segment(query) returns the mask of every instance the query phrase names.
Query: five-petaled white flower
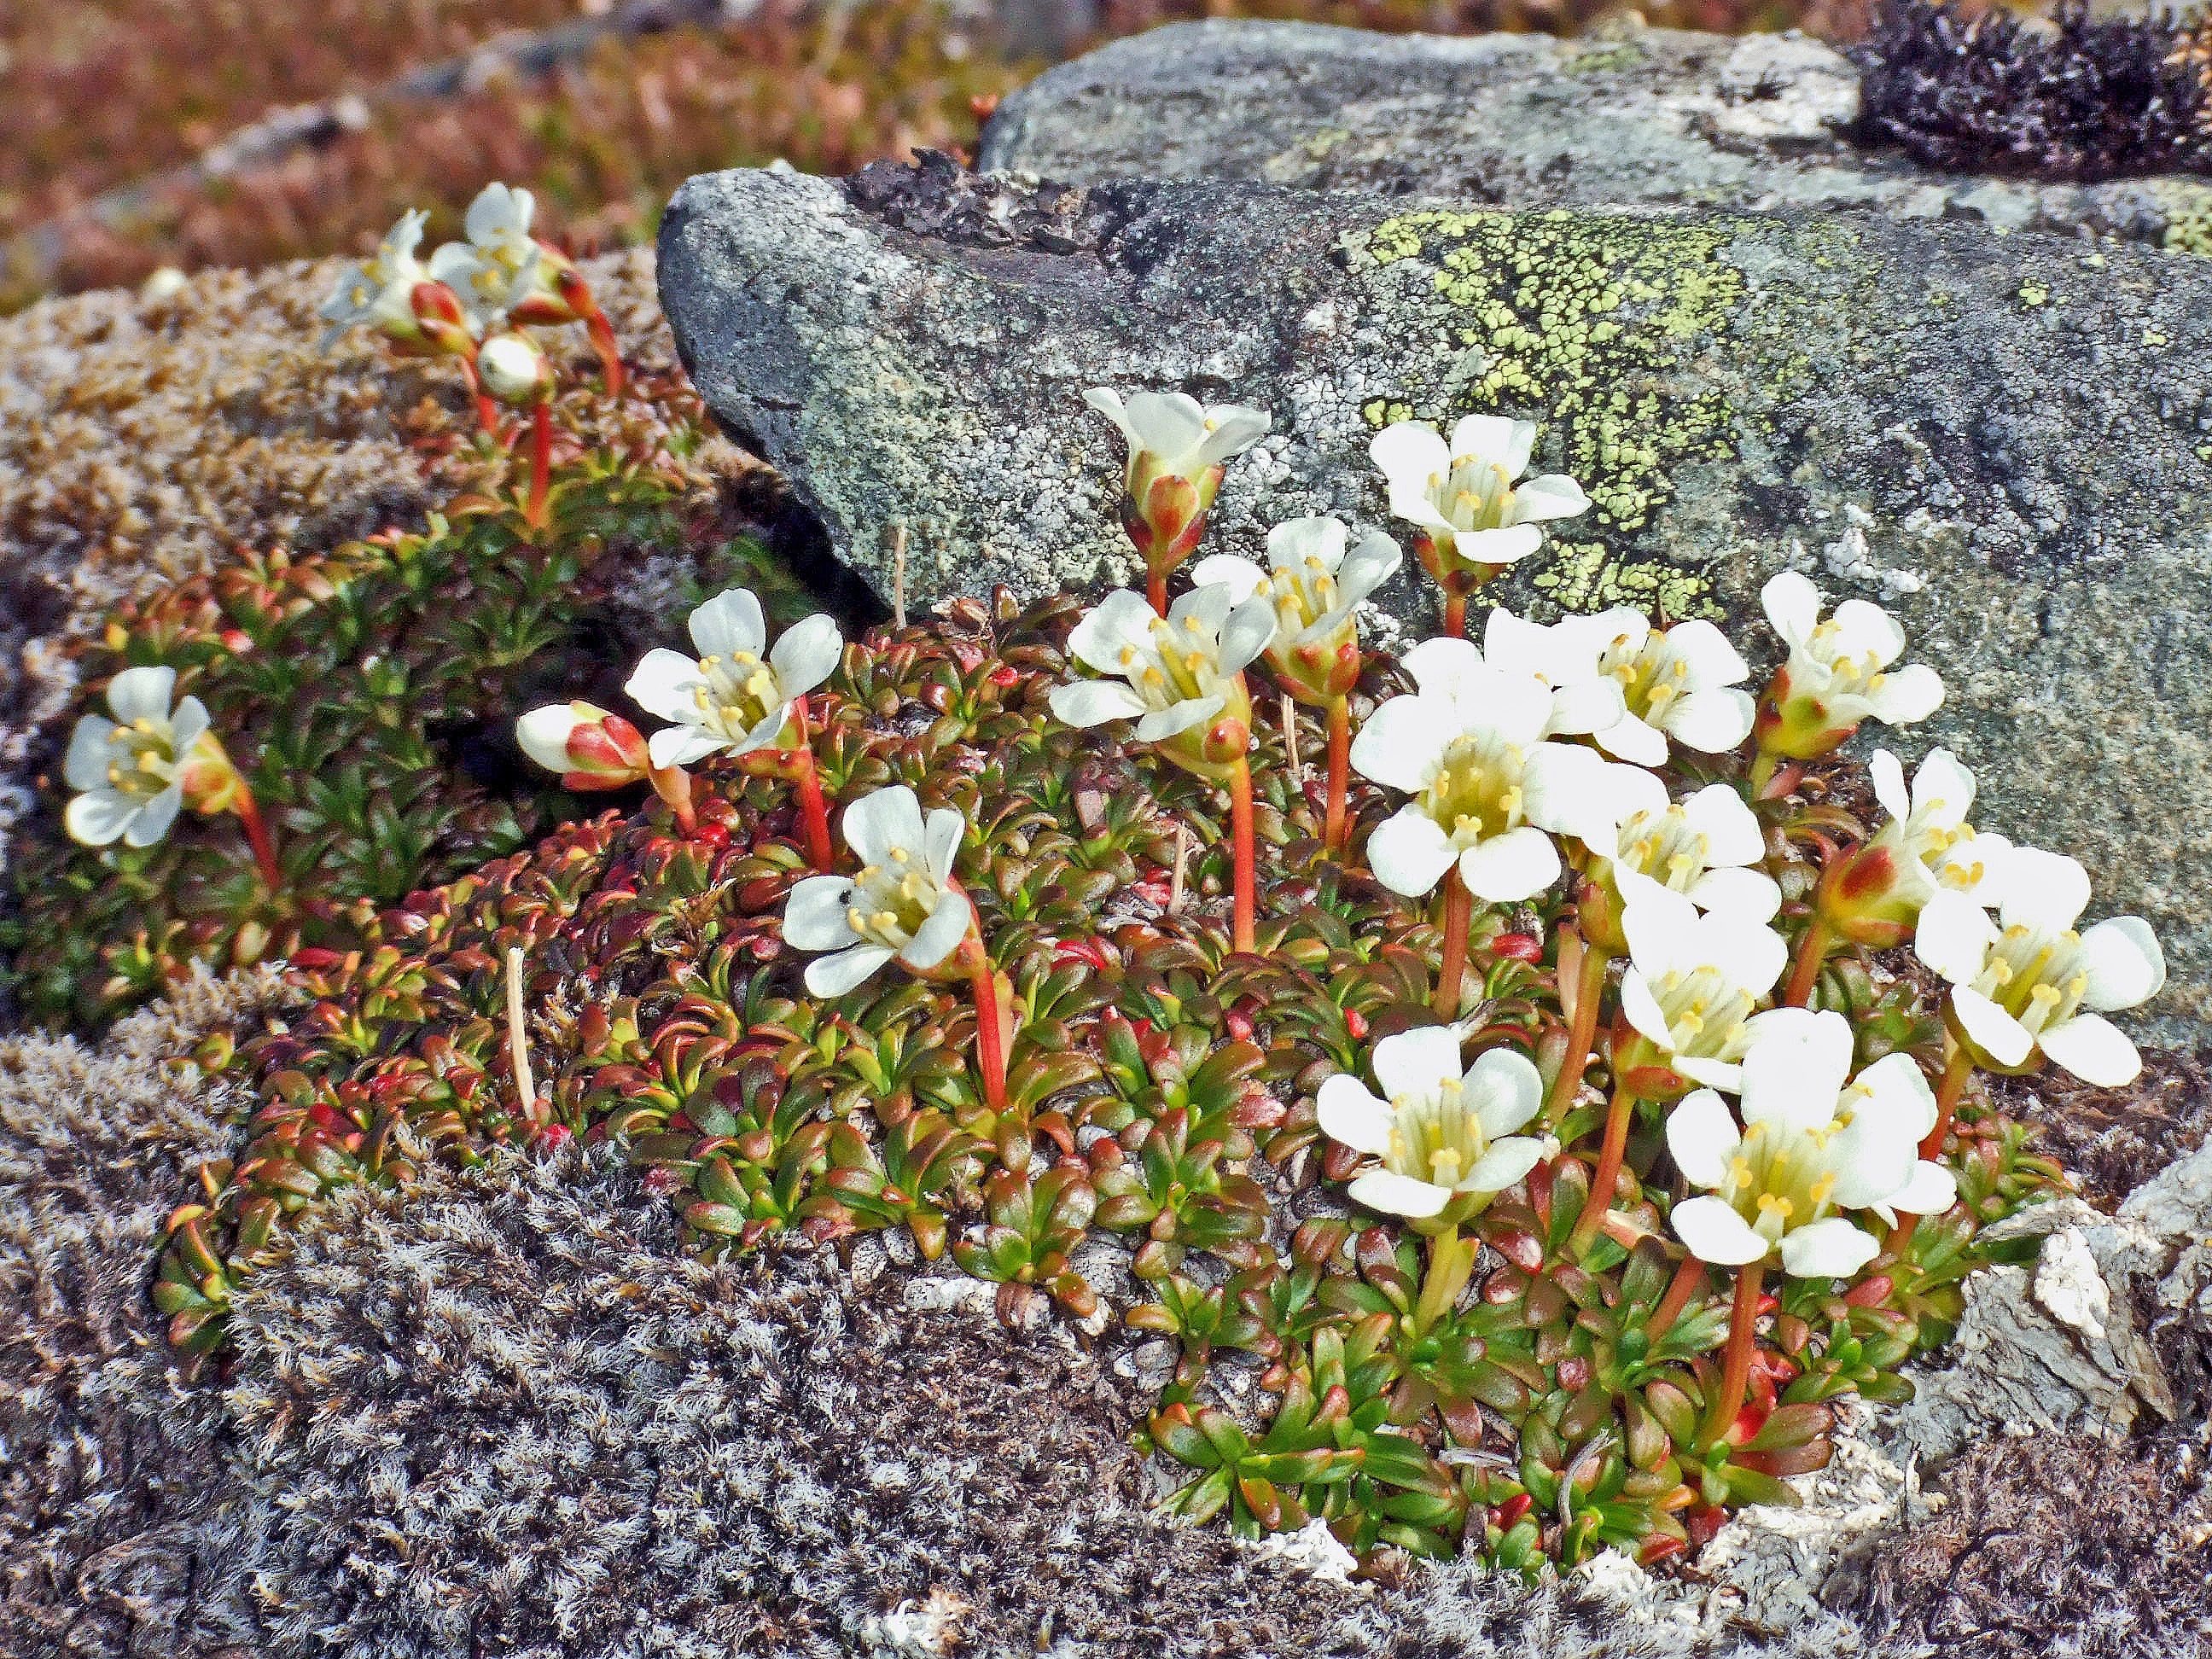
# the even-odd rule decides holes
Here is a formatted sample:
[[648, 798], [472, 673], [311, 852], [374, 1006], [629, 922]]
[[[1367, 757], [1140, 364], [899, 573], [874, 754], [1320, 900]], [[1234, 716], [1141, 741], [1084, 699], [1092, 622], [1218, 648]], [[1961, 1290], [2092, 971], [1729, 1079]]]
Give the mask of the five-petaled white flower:
[[1492, 614], [1485, 635], [1486, 653], [1498, 666], [1533, 672], [1558, 687], [1592, 679], [1610, 680], [1620, 689], [1624, 712], [1615, 723], [1593, 733], [1594, 740], [1609, 753], [1642, 766], [1659, 766], [1668, 758], [1669, 738], [1699, 753], [1723, 753], [1735, 749], [1752, 731], [1754, 700], [1736, 684], [1747, 677], [1750, 668], [1713, 623], [1694, 619], [1661, 631], [1632, 608], [1619, 607], [1595, 616], [1571, 616], [1547, 628], [1499, 610]]
[[1820, 618], [1821, 595], [1808, 578], [1785, 571], [1769, 580], [1760, 592], [1766, 616], [1790, 650], [1788, 660], [1770, 687], [1757, 720], [1761, 747], [1776, 754], [1806, 759], [1833, 750], [1869, 716], [1895, 726], [1923, 720], [1941, 704], [1944, 688], [1936, 671], [1921, 664], [1890, 669], [1906, 645], [1904, 629], [1887, 612], [1865, 600], [1845, 600], [1825, 622]]
[[1469, 893], [1492, 903], [1527, 898], [1556, 880], [1562, 866], [1553, 834], [1570, 834], [1602, 848], [1613, 830], [1613, 770], [1592, 749], [1545, 739], [1611, 721], [1619, 702], [1571, 707], [1538, 680], [1494, 667], [1466, 640], [1443, 638], [1426, 641], [1402, 659], [1420, 690], [1385, 702], [1363, 726], [1351, 747], [1351, 763], [1363, 776], [1414, 797], [1370, 836], [1366, 856], [1378, 880], [1408, 896], [1428, 893], [1455, 864]]
[[1755, 867], [1765, 855], [1765, 839], [1755, 816], [1733, 787], [1716, 782], [1679, 802], [1670, 802], [1664, 785], [1655, 775], [1635, 769], [1618, 768], [1607, 774], [1618, 793], [1617, 824], [1613, 839], [1592, 848], [1602, 861], [1591, 868], [1594, 880], [1610, 884], [1624, 905], [1632, 907], [1658, 888], [1686, 896], [1701, 910], [1726, 913], [1748, 924], [1765, 924], [1780, 908], [1781, 893], [1774, 879]]
[[895, 786], [873, 792], [844, 809], [841, 832], [863, 866], [858, 876], [815, 875], [795, 883], [788, 897], [783, 931], [785, 941], [799, 951], [835, 952], [810, 963], [805, 978], [809, 991], [817, 996], [839, 996], [857, 987], [894, 957], [919, 974], [939, 971], [968, 935], [975, 918], [972, 904], [952, 879], [954, 862], [966, 827], [961, 813], [950, 808], [934, 808], [925, 817], [911, 787]]
[[1651, 1053], [1638, 1055], [1632, 1042], [1616, 1060], [1627, 1085], [1646, 1097], [1659, 1098], [1684, 1088], [1664, 1074], [1717, 1088], [1737, 1087], [1741, 1060], [1759, 1033], [1754, 1010], [1784, 971], [1788, 947], [1774, 931], [1724, 910], [1700, 915], [1691, 899], [1654, 884], [1626, 908], [1623, 928], [1632, 955], [1620, 992], [1622, 1012]]
[[[454, 289], [473, 310], [490, 318], [511, 319], [517, 311], [549, 299], [554, 256], [530, 234], [535, 199], [530, 191], [496, 182], [486, 185], [468, 207], [464, 224], [468, 241], [445, 244], [434, 252], [428, 267], [432, 277]], [[514, 320], [543, 322], [568, 319], [526, 314]]]
[[2013, 848], [2002, 835], [1978, 833], [1966, 821], [1977, 793], [1974, 778], [1948, 750], [1936, 749], [1923, 760], [1908, 790], [1898, 757], [1887, 750], [1875, 750], [1869, 765], [1875, 795], [1890, 817], [1875, 835], [1851, 853], [1823, 879], [1818, 899], [1821, 912], [1844, 937], [1885, 948], [1905, 941], [1924, 905], [1939, 892], [1954, 892], [1987, 905], [2002, 892]]
[[1222, 478], [1224, 464], [1265, 436], [1273, 422], [1266, 412], [1243, 405], [1203, 406], [1185, 393], [1137, 392], [1125, 401], [1109, 387], [1086, 391], [1085, 404], [1110, 419], [1123, 434], [1127, 448], [1122, 517], [1125, 528], [1149, 566], [1170, 569], [1194, 548]]
[[2122, 1086], [2139, 1074], [2142, 1060], [2134, 1043], [2101, 1013], [2136, 1006], [2159, 993], [2166, 979], [2163, 953], [2148, 924], [2135, 915], [2110, 918], [2077, 933], [2075, 926], [2091, 894], [2087, 875], [2077, 860], [2038, 849], [2014, 847], [2008, 855], [1998, 921], [1962, 893], [1938, 891], [1920, 911], [1914, 947], [1923, 961], [1952, 983], [1951, 1006], [1960, 1031], [1998, 1069], [2025, 1068], [2036, 1051], [2087, 1082], [2103, 1087]]
[[1804, 1277], [1846, 1277], [1859, 1271], [1881, 1249], [1878, 1241], [1836, 1212], [1868, 1209], [1893, 1224], [1898, 1211], [1938, 1214], [1956, 1201], [1955, 1180], [1948, 1170], [1917, 1157], [1917, 1141], [1936, 1122], [1936, 1103], [1916, 1063], [1906, 1054], [1892, 1054], [1850, 1079], [1854, 1042], [1850, 1024], [1840, 1014], [1791, 1008], [1770, 1012], [1741, 1066], [1741, 1130], [1718, 1094], [1704, 1088], [1686, 1097], [1667, 1120], [1668, 1147], [1685, 1179], [1710, 1194], [1676, 1205], [1670, 1223], [1694, 1255], [1715, 1265], [1744, 1265], [1779, 1253], [1785, 1272]]
[[1306, 701], [1325, 705], [1347, 694], [1357, 682], [1360, 665], [1355, 609], [1400, 568], [1404, 556], [1395, 542], [1381, 532], [1370, 531], [1347, 551], [1350, 533], [1341, 522], [1330, 517], [1307, 517], [1277, 525], [1267, 535], [1269, 572], [1236, 555], [1214, 554], [1200, 562], [1191, 572], [1196, 584], [1225, 586], [1239, 601], [1255, 594], [1264, 596], [1275, 609], [1277, 627], [1267, 649], [1268, 660], [1288, 688]]
[[[374, 257], [366, 264], [350, 263], [342, 269], [333, 289], [317, 312], [329, 325], [321, 343], [325, 349], [345, 330], [356, 324], [367, 324], [398, 340], [413, 339], [419, 331], [413, 296], [418, 284], [439, 280], [416, 256], [428, 214], [419, 210], [409, 210], [383, 238]], [[479, 331], [471, 317], [470, 332]]]
[[195, 763], [228, 765], [211, 744], [203, 745], [210, 724], [206, 709], [197, 697], [187, 696], [171, 711], [176, 672], [168, 666], [138, 666], [116, 674], [106, 694], [113, 720], [92, 714], [80, 717], [64, 760], [65, 781], [76, 793], [65, 810], [64, 826], [73, 840], [101, 847], [120, 839], [134, 848], [152, 845], [165, 836], [185, 802], [188, 772]]
[[748, 589], [729, 589], [692, 611], [689, 630], [702, 655], [697, 661], [672, 650], [655, 647], [641, 660], [624, 690], [646, 711], [677, 724], [653, 733], [648, 743], [652, 764], [659, 768], [686, 765], [719, 751], [738, 755], [779, 746], [797, 702], [828, 678], [842, 661], [842, 641], [835, 622], [824, 614], [810, 617], [786, 629], [763, 660], [767, 630], [759, 602]]
[[[1136, 718], [1139, 740], [1163, 744], [1169, 757], [1205, 775], [1242, 757], [1248, 741], [1251, 708], [1239, 674], [1267, 646], [1276, 629], [1273, 605], [1262, 597], [1237, 602], [1229, 586], [1215, 584], [1198, 587], [1177, 599], [1164, 619], [1135, 592], [1117, 589], [1089, 611], [1070, 635], [1069, 649], [1075, 659], [1111, 678], [1079, 679], [1053, 689], [1049, 704], [1056, 718], [1081, 728], [1119, 718]], [[1219, 757], [1207, 753], [1206, 736], [1227, 721], [1240, 729], [1224, 733]]]
[[1403, 1031], [1376, 1042], [1370, 1063], [1384, 1097], [1378, 1100], [1356, 1077], [1339, 1073], [1322, 1083], [1316, 1101], [1319, 1125], [1332, 1139], [1382, 1161], [1353, 1177], [1349, 1196], [1372, 1209], [1415, 1218], [1433, 1218], [1460, 1198], [1493, 1194], [1519, 1181], [1547, 1152], [1541, 1139], [1513, 1134], [1538, 1113], [1543, 1093], [1540, 1074], [1528, 1058], [1509, 1048], [1488, 1048], [1462, 1073], [1458, 1029], [1431, 1025]]
[[1390, 513], [1414, 523], [1430, 550], [1447, 564], [1464, 568], [1507, 565], [1528, 556], [1541, 544], [1540, 521], [1580, 515], [1591, 503], [1576, 480], [1561, 474], [1543, 475], [1515, 483], [1527, 466], [1538, 431], [1534, 423], [1493, 416], [1468, 415], [1455, 422], [1449, 444], [1431, 424], [1409, 421], [1388, 426], [1370, 441], [1370, 457], [1385, 476]]

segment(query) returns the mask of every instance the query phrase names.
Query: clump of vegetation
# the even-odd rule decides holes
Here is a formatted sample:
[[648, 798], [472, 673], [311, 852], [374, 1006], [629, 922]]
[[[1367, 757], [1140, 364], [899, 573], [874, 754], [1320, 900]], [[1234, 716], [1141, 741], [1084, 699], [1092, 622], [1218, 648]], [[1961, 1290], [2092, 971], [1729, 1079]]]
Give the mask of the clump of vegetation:
[[1898, 143], [1923, 164], [1947, 169], [2090, 181], [2129, 175], [2212, 169], [2212, 109], [2204, 77], [2203, 24], [2179, 29], [2168, 15], [2094, 17], [2080, 0], [2060, 4], [2049, 27], [2027, 21], [2002, 7], [1972, 11], [1944, 0], [1882, 0], [1856, 57], [1862, 70], [1863, 128], [1871, 138]]
[[[1170, 1355], [1139, 1442], [1177, 1475], [1164, 1510], [1253, 1535], [1322, 1523], [1357, 1557], [1470, 1555], [1527, 1574], [1612, 1547], [1652, 1563], [1695, 1549], [1736, 1505], [1792, 1501], [1789, 1479], [1826, 1462], [1838, 1398], [1900, 1399], [1905, 1360], [1948, 1339], [1971, 1270], [2033, 1249], [1984, 1230], [2065, 1181], [1976, 1079], [2057, 1066], [2098, 1085], [2132, 1077], [2140, 1060], [2101, 1013], [2154, 994], [2163, 960], [2135, 918], [2075, 931], [2088, 882], [2073, 861], [1972, 831], [1972, 775], [1940, 750], [1911, 779], [1883, 752], [1867, 774], [1834, 752], [1865, 721], [1923, 719], [1943, 690], [1882, 611], [1778, 576], [1765, 597], [1787, 659], [1763, 686], [1718, 628], [1618, 611], [1541, 628], [1498, 610], [1468, 640], [1468, 601], [1593, 502], [1575, 478], [1530, 471], [1536, 428], [1496, 414], [1387, 428], [1372, 447], [1415, 556], [1440, 586], [1446, 631], [1394, 661], [1363, 647], [1358, 602], [1401, 558], [1390, 536], [1301, 520], [1270, 538], [1268, 567], [1193, 556], [1224, 470], [1268, 429], [1264, 410], [1097, 392], [1127, 448], [1124, 520], [1149, 581], [1097, 604], [959, 600], [929, 625], [841, 629], [732, 584], [745, 557], [682, 518], [647, 457], [585, 458], [464, 504], [425, 534], [362, 544], [327, 566], [251, 571], [119, 623], [78, 746], [126, 747], [150, 776], [70, 765], [81, 848], [45, 878], [110, 933], [76, 947], [52, 908], [30, 935], [58, 994], [118, 1006], [187, 957], [283, 954], [301, 1004], [199, 1047], [196, 1064], [249, 1082], [259, 1106], [170, 1219], [153, 1298], [194, 1364], [224, 1364], [231, 1298], [301, 1216], [337, 1192], [577, 1138], [623, 1150], [707, 1255], [876, 1231], [991, 1285], [1009, 1321], [1045, 1310], [1152, 1334]], [[454, 315], [449, 253], [341, 280], [342, 310], [420, 349], [425, 318], [463, 331], [439, 349], [535, 414], [550, 391], [521, 313]], [[179, 770], [204, 718], [273, 829], [282, 891], [247, 874], [235, 807]], [[601, 621], [637, 553], [694, 549], [629, 629]], [[465, 764], [492, 709], [532, 766], [495, 789]], [[148, 671], [173, 672], [203, 713], [133, 725]], [[576, 790], [630, 790], [624, 805], [582, 819]], [[693, 655], [664, 643], [686, 609]], [[186, 815], [149, 805], [172, 781]]]

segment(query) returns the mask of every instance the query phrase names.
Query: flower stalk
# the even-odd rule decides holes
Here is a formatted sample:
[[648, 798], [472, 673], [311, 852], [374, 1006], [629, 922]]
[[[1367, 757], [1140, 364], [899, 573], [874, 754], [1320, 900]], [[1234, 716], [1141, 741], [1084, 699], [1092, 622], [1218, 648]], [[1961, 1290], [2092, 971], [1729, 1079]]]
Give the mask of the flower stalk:
[[1817, 908], [1809, 918], [1806, 930], [1801, 939], [1793, 969], [1781, 998], [1781, 1006], [1802, 1008], [1808, 1003], [1835, 937], [1825, 915]]
[[1462, 993], [1473, 897], [1455, 866], [1445, 877], [1443, 896], [1443, 942], [1433, 1008], [1439, 1017], [1449, 1022], [1458, 1017]]
[[283, 890], [283, 879], [270, 830], [252, 793], [241, 778], [238, 781], [231, 808], [240, 820], [252, 848], [256, 865], [266, 888], [273, 894]]
[[1352, 733], [1349, 700], [1340, 697], [1331, 702], [1328, 712], [1327, 790], [1323, 839], [1325, 856], [1340, 859], [1345, 851], [1349, 786], [1349, 753]]
[[1586, 1252], [1595, 1241], [1607, 1213], [1624, 1159], [1628, 1133], [1638, 1097], [1625, 1085], [1616, 1084], [1609, 1106], [1599, 1158], [1592, 1170], [1589, 1194], [1569, 1243], [1571, 1253]]
[[961, 946], [957, 960], [969, 980], [975, 1010], [978, 1063], [982, 1078], [986, 1103], [995, 1115], [1006, 1110], [1006, 1081], [1008, 1041], [1001, 976], [994, 969], [975, 929], [972, 928]]
[[1606, 951], [1585, 939], [1577, 929], [1561, 929], [1559, 972], [1563, 990], [1571, 986], [1568, 1040], [1563, 1063], [1547, 1103], [1547, 1117], [1556, 1127], [1571, 1109], [1581, 1088], [1592, 1054], [1600, 1010], [1612, 958]]
[[1656, 1346], [1668, 1334], [1692, 1301], [1703, 1292], [1706, 1278], [1706, 1264], [1693, 1254], [1686, 1254], [1672, 1277], [1667, 1289], [1645, 1324], [1645, 1334], [1650, 1343]]
[[792, 717], [799, 738], [790, 752], [794, 785], [799, 801], [810, 862], [817, 872], [830, 873], [835, 862], [826, 804], [821, 784], [819, 769], [809, 737], [805, 698], [794, 700]]
[[1743, 1401], [1748, 1380], [1760, 1303], [1764, 1260], [1744, 1264], [1737, 1269], [1729, 1337], [1723, 1355], [1721, 1377], [1702, 1429], [1701, 1438], [1709, 1443], [1722, 1437], [1733, 1422]]
[[1249, 762], [1240, 757], [1227, 780], [1231, 807], [1231, 834], [1233, 862], [1232, 949], [1240, 953], [1255, 950], [1256, 896], [1256, 870], [1252, 783]]

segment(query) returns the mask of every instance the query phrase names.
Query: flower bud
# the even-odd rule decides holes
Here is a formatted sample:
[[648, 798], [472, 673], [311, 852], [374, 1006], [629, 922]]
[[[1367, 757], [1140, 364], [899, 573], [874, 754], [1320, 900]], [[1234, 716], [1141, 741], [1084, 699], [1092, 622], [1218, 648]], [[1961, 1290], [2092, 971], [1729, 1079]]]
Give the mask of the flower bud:
[[[476, 349], [470, 319], [458, 295], [441, 282], [422, 281], [414, 283], [409, 292], [409, 304], [414, 318], [413, 343], [437, 354], [466, 357]], [[406, 338], [398, 330], [386, 330], [396, 338]]]
[[224, 749], [211, 732], [204, 732], [185, 752], [178, 767], [177, 779], [182, 787], [184, 804], [202, 814], [213, 815], [231, 810], [245, 789], [243, 780]]
[[621, 788], [648, 775], [652, 769], [646, 740], [637, 728], [620, 716], [581, 701], [538, 707], [518, 719], [516, 738], [526, 753], [540, 765], [560, 775], [562, 786], [575, 792]]
[[1819, 757], [1832, 751], [1856, 732], [1859, 721], [1840, 722], [1822, 698], [1794, 690], [1787, 666], [1778, 671], [1760, 702], [1755, 725], [1756, 742], [1761, 750], [1784, 757], [1802, 760]]
[[495, 335], [485, 341], [477, 354], [477, 369], [486, 388], [506, 403], [529, 405], [550, 399], [553, 388], [553, 374], [550, 363], [534, 343], [520, 333], [509, 331]]

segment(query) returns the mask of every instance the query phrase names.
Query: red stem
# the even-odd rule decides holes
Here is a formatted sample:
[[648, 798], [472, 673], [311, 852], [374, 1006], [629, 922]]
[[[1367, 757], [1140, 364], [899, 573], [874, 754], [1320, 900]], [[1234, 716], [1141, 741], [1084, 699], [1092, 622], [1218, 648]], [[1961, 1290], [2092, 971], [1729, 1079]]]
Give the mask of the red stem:
[[241, 781], [233, 807], [248, 837], [261, 878], [272, 894], [283, 890], [283, 880], [267, 824], [252, 793]]
[[1349, 782], [1348, 755], [1351, 731], [1348, 698], [1340, 697], [1330, 705], [1328, 719], [1328, 762], [1327, 800], [1324, 829], [1324, 854], [1330, 857], [1341, 857], [1344, 848]]
[[1782, 1006], [1802, 1007], [1808, 1006], [1833, 937], [1825, 917], [1815, 909], [1802, 938], [1794, 969], [1782, 999]]
[[1696, 1298], [1705, 1285], [1705, 1264], [1693, 1255], [1688, 1255], [1680, 1263], [1660, 1303], [1656, 1306], [1644, 1327], [1649, 1341], [1655, 1346], [1668, 1333], [1692, 1301]]
[[1459, 1014], [1470, 921], [1471, 896], [1454, 866], [1445, 876], [1443, 949], [1433, 1006], [1435, 1012], [1446, 1021], [1456, 1019]]
[[483, 389], [473, 359], [462, 356], [459, 361], [466, 385], [475, 404], [479, 431], [491, 434], [496, 432], [498, 421], [496, 404], [491, 395]]
[[1150, 604], [1157, 615], [1164, 617], [1169, 609], [1166, 591], [1166, 572], [1159, 569], [1147, 568], [1147, 594]]
[[1576, 1006], [1571, 1021], [1566, 1053], [1546, 1110], [1548, 1121], [1556, 1125], [1571, 1110], [1583, 1083], [1589, 1062], [1610, 959], [1606, 952], [1585, 940], [1576, 988]]
[[550, 478], [551, 431], [550, 404], [543, 398], [532, 406], [532, 418], [530, 491], [525, 514], [526, 522], [533, 528], [543, 529], [547, 522], [546, 505]]
[[1252, 784], [1249, 763], [1240, 758], [1230, 779], [1234, 878], [1232, 948], [1238, 952], [1250, 952], [1255, 947], [1256, 879]]
[[1702, 1439], [1711, 1442], [1723, 1434], [1741, 1407], [1748, 1378], [1754, 1342], [1764, 1263], [1760, 1261], [1741, 1265], [1737, 1270], [1730, 1328], [1719, 1386], [1703, 1427]]
[[[1954, 1121], [1957, 1106], [1975, 1066], [1972, 1052], [1946, 1033], [1946, 1066], [1936, 1094], [1937, 1120], [1917, 1149], [1920, 1158], [1937, 1160]], [[1910, 1243], [1921, 1218], [1917, 1213], [1903, 1212], [1889, 1233], [1884, 1249], [1891, 1255], [1900, 1258]]]
[[1626, 1137], [1638, 1097], [1617, 1083], [1608, 1111], [1599, 1159], [1592, 1173], [1589, 1194], [1570, 1242], [1571, 1251], [1586, 1250], [1595, 1238], [1607, 1213], [1624, 1158]]
[[814, 869], [819, 873], [832, 873], [835, 861], [826, 807], [820, 785], [819, 773], [810, 742], [804, 698], [795, 701], [793, 718], [799, 732], [799, 744], [793, 753], [797, 770], [795, 782], [799, 797], [810, 860]]
[[1445, 599], [1443, 632], [1448, 637], [1466, 637], [1466, 614], [1468, 600], [1465, 593], [1454, 592], [1447, 593]]
[[687, 836], [696, 833], [697, 824], [692, 800], [692, 781], [690, 774], [680, 766], [653, 769], [648, 772], [648, 779], [659, 797], [669, 805], [680, 828]]
[[601, 362], [606, 392], [610, 397], [618, 398], [623, 392], [626, 374], [611, 323], [593, 302], [584, 318], [591, 342]]
[[977, 935], [971, 932], [963, 947], [975, 1006], [978, 1057], [982, 1073], [987, 1103], [995, 1114], [1006, 1111], [1006, 1043], [998, 988], [998, 976]]

